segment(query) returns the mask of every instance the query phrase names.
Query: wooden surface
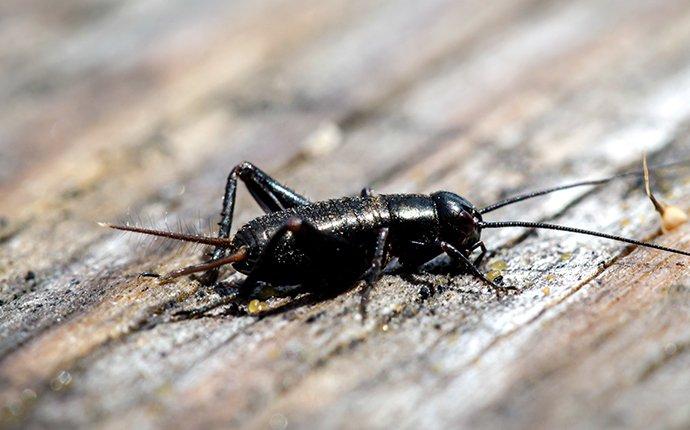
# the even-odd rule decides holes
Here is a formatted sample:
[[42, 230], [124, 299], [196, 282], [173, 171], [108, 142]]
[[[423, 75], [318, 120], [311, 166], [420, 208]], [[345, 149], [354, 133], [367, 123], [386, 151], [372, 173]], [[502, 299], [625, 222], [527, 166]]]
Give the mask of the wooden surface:
[[[225, 305], [197, 319], [184, 314], [222, 299], [188, 278], [166, 286], [135, 276], [143, 270], [166, 270], [199, 261], [200, 252], [152, 246], [96, 226], [94, 221], [142, 220], [152, 226], [206, 220], [218, 213], [225, 177], [233, 165], [247, 158], [314, 199], [349, 194], [368, 184], [380, 192], [454, 190], [482, 205], [511, 193], [636, 168], [645, 149], [654, 164], [690, 157], [690, 2], [681, 0], [532, 0], [318, 1], [314, 0], [220, 1], [31, 1], [9, 0], [0, 5], [0, 400], [3, 427], [162, 428], [219, 427], [282, 428], [679, 428], [690, 428], [690, 279], [685, 258], [572, 235], [505, 230], [485, 232], [487, 244], [495, 251], [482, 270], [505, 261], [504, 281], [521, 291], [499, 299], [468, 277], [441, 272], [407, 279], [388, 274], [374, 289], [366, 323], [357, 320], [358, 292], [264, 317], [238, 315]], [[490, 219], [550, 220], [690, 248], [690, 225], [660, 237], [657, 218], [637, 181], [618, 181], [604, 187], [562, 193], [496, 212]], [[688, 209], [690, 172], [674, 171], [658, 175], [655, 185], [665, 199]], [[258, 208], [242, 193], [237, 224], [259, 214]]]

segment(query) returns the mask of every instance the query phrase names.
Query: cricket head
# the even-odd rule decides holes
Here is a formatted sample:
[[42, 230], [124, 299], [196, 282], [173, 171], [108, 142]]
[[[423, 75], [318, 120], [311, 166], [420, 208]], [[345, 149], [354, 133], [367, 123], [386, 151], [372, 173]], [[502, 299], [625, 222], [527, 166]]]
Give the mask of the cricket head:
[[440, 239], [453, 245], [460, 249], [470, 249], [480, 241], [481, 233], [482, 216], [474, 205], [464, 198], [454, 193], [446, 191], [441, 191], [433, 194], [431, 196], [435, 204], [440, 224]]

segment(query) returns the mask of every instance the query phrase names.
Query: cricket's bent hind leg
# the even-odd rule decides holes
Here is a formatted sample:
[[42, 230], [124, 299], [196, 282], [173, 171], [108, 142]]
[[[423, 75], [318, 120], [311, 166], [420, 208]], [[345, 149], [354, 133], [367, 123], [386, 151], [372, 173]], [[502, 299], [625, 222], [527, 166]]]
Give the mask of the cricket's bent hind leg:
[[309, 204], [309, 200], [276, 180], [249, 162], [244, 162], [236, 167], [238, 177], [244, 182], [254, 199], [265, 212], [269, 213], [304, 205]]
[[[234, 167], [228, 177], [225, 189], [219, 227], [218, 238], [228, 238], [231, 231], [235, 205], [238, 179], [243, 181], [254, 199], [265, 212], [273, 212], [297, 206], [309, 204], [309, 200], [279, 182], [251, 163], [243, 162]], [[204, 284], [213, 284], [218, 278], [218, 269], [208, 271], [203, 280]], [[217, 260], [223, 258], [226, 253], [226, 248], [216, 246], [209, 261]]]
[[473, 276], [489, 286], [499, 295], [507, 290], [517, 290], [517, 288], [510, 286], [502, 287], [490, 280], [483, 274], [476, 267], [462, 252], [447, 242], [441, 242], [440, 245], [441, 249], [454, 261], [462, 263]]
[[245, 281], [247, 288], [243, 285], [242, 289], [246, 291], [248, 287], [256, 284], [258, 276], [264, 268], [267, 257], [273, 255], [276, 251], [279, 244], [286, 234], [290, 233], [294, 235], [296, 241], [314, 261], [316, 267], [321, 267], [329, 263], [329, 259], [335, 259], [351, 250], [351, 246], [340, 239], [324, 233], [319, 230], [308, 222], [296, 217], [290, 219], [273, 234], [251, 272]]
[[377, 235], [376, 247], [370, 268], [365, 272], [363, 281], [364, 283], [361, 293], [360, 307], [359, 310], [363, 322], [366, 318], [366, 307], [368, 303], [370, 291], [380, 278], [384, 267], [387, 242], [388, 242], [389, 228], [385, 227], [380, 229]]

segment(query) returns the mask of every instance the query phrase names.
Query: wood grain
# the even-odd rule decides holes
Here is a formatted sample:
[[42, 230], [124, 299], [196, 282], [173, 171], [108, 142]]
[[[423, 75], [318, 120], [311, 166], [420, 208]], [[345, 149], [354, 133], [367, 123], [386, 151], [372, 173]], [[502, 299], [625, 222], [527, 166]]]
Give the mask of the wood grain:
[[[228, 304], [196, 318], [188, 313], [224, 299], [188, 278], [166, 286], [135, 276], [143, 270], [166, 270], [198, 261], [201, 252], [145, 244], [95, 226], [95, 221], [142, 220], [152, 226], [211, 219], [218, 212], [225, 177], [233, 165], [247, 158], [316, 200], [352, 193], [369, 184], [380, 192], [455, 190], [481, 205], [520, 191], [638, 168], [645, 150], [654, 164], [690, 158], [690, 1], [600, 0], [330, 1], [303, 0], [158, 2], [72, 0], [56, 3], [7, 1], [0, 6], [0, 338], [0, 403], [3, 427], [156, 428], [224, 427], [239, 428], [687, 428], [690, 424], [690, 293], [686, 258], [573, 235], [512, 229], [484, 232], [493, 254], [482, 270], [504, 261], [503, 280], [520, 292], [499, 298], [469, 277], [441, 268], [411, 278], [388, 274], [375, 286], [366, 322], [357, 320], [358, 293], [353, 290], [326, 302], [309, 302], [263, 317], [238, 314]], [[544, 220], [614, 232], [686, 249], [690, 246], [688, 226], [661, 236], [658, 219], [638, 180], [621, 180], [593, 189], [577, 189], [502, 209], [490, 219]], [[672, 169], [656, 173], [655, 185], [664, 199], [688, 209], [690, 171]], [[239, 199], [238, 224], [260, 213], [244, 194]], [[267, 299], [273, 309], [291, 301]]]

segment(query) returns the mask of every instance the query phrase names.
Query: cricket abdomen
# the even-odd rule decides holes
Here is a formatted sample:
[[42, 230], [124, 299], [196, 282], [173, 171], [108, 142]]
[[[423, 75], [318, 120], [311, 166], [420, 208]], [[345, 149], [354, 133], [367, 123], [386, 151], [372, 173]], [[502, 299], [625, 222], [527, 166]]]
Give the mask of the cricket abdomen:
[[[239, 229], [233, 240], [236, 247], [247, 246], [249, 253], [249, 259], [234, 266], [237, 270], [246, 274], [253, 273], [257, 280], [286, 284], [297, 284], [312, 280], [338, 279], [347, 280], [359, 276], [366, 270], [372, 259], [378, 232], [381, 228], [389, 226], [391, 219], [385, 196], [373, 196], [369, 197], [350, 197], [324, 201], [267, 214], [249, 222]], [[304, 244], [298, 242], [292, 233], [286, 233], [278, 242], [273, 252], [265, 252], [269, 241], [291, 218], [297, 218], [313, 226], [327, 237], [333, 238], [333, 243], [325, 243], [322, 247], [317, 244], [315, 249], [305, 249]]]

